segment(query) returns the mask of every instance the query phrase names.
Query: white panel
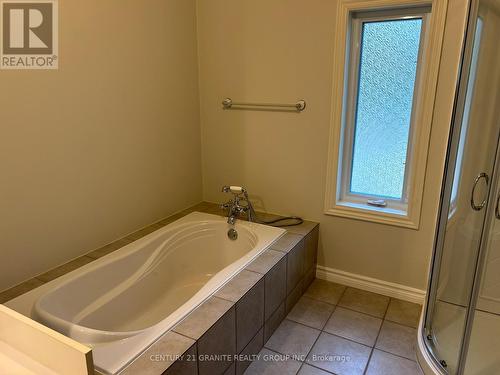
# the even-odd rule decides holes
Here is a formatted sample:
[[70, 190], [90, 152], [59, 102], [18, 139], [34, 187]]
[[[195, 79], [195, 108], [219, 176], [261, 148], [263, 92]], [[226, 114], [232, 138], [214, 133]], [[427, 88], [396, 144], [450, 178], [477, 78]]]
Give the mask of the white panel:
[[24, 20], [23, 22], [24, 15], [24, 11], [21, 9], [11, 9], [10, 12], [10, 45], [9, 43], [10, 48], [24, 48]]

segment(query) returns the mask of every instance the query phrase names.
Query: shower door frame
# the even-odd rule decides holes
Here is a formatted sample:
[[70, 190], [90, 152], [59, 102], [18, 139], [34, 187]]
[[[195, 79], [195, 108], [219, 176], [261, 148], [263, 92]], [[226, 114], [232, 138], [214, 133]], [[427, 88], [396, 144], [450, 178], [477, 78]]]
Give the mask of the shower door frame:
[[[462, 51], [461, 62], [455, 92], [455, 97], [442, 184], [439, 209], [439, 218], [437, 223], [434, 250], [431, 263], [424, 316], [422, 327], [420, 333], [423, 337], [423, 342], [436, 368], [443, 374], [449, 374], [432, 344], [432, 334], [431, 330], [436, 299], [447, 225], [457, 157], [466, 99], [468, 91], [472, 57], [480, 0], [470, 0], [468, 7], [468, 15], [467, 24], [462, 41]], [[465, 321], [463, 333], [460, 344], [460, 351], [456, 375], [463, 375], [465, 367], [476, 306], [487, 247], [488, 232], [494, 216], [495, 199], [491, 200], [492, 192], [492, 187], [496, 186], [500, 178], [500, 134], [498, 134], [497, 149], [491, 177], [487, 190], [487, 202], [484, 222], [483, 223], [478, 251], [475, 261], [474, 272]]]

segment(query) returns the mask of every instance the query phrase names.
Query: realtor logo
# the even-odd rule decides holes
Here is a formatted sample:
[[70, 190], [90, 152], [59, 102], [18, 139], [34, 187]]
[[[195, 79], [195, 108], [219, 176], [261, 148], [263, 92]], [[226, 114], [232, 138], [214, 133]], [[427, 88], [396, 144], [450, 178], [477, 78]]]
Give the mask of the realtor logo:
[[58, 45], [57, 4], [56, 0], [48, 1], [39, 1], [9, 0], [11, 1], [0, 1], [1, 9], [2, 32], [0, 54], [0, 69], [58, 69]]

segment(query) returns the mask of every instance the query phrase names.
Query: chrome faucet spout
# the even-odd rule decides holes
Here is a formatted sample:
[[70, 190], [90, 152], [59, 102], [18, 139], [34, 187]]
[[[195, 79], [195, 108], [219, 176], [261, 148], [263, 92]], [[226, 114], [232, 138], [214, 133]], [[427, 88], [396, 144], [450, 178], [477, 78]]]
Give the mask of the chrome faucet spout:
[[233, 194], [233, 198], [227, 202], [221, 205], [221, 208], [227, 210], [228, 224], [233, 225], [236, 223], [236, 219], [242, 215], [247, 213], [248, 220], [252, 221], [253, 216], [252, 213], [253, 209], [249, 200], [247, 192], [243, 187], [235, 186], [224, 186], [221, 192]]

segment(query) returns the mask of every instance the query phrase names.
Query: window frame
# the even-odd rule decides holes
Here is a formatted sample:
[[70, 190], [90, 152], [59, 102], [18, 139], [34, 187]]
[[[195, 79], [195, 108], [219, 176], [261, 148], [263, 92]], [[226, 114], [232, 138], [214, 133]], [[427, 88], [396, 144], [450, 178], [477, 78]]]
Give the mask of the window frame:
[[[341, 179], [341, 185], [339, 195], [339, 202], [346, 202], [343, 204], [354, 204], [362, 206], [367, 205], [367, 199], [382, 199], [387, 203], [386, 210], [407, 211], [409, 193], [408, 188], [411, 177], [413, 140], [415, 133], [415, 113], [418, 109], [418, 102], [417, 97], [421, 87], [421, 68], [425, 36], [428, 24], [429, 7], [398, 10], [367, 12], [358, 12], [352, 15], [351, 21], [348, 65], [349, 67], [347, 83], [346, 116], [344, 127], [344, 140], [342, 156]], [[354, 193], [350, 190], [352, 178], [352, 168], [354, 152], [354, 145], [356, 126], [356, 118], [359, 95], [359, 75], [361, 68], [361, 46], [364, 23], [400, 20], [407, 19], [422, 19], [416, 72], [411, 111], [403, 186], [401, 199], [358, 193]]]
[[[417, 229], [419, 228], [421, 207], [434, 100], [437, 82], [446, 7], [446, 2], [432, 1], [381, 0], [373, 7], [374, 1], [340, 0], [338, 13], [336, 34], [341, 42], [335, 47], [332, 119], [331, 123], [325, 206], [325, 214], [351, 218]], [[353, 146], [360, 66], [360, 53], [363, 22], [418, 18], [422, 20], [418, 60], [416, 73], [408, 142], [403, 192], [401, 200], [385, 197], [350, 192], [352, 170]], [[367, 205], [367, 199], [384, 199], [388, 206], [382, 207]]]

